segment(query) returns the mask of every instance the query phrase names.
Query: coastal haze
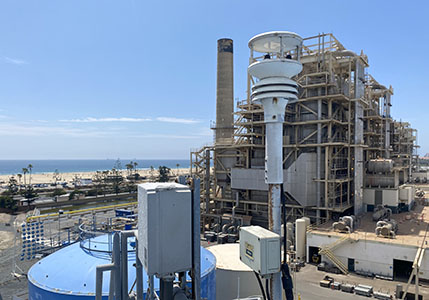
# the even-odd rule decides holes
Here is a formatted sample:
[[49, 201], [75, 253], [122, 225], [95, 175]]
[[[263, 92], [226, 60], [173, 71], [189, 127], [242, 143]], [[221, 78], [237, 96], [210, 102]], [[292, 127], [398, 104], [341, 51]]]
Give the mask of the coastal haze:
[[[70, 160], [0, 160], [0, 175], [14, 175], [22, 173], [22, 168], [26, 168], [30, 163], [33, 167], [32, 172], [33, 174], [44, 173], [52, 173], [57, 172], [62, 173], [89, 172], [109, 170], [117, 166], [118, 159], [80, 160], [68, 159]], [[132, 161], [137, 163], [137, 169], [149, 169], [152, 167], [156, 169], [160, 166], [165, 166], [172, 169], [181, 168], [189, 168], [190, 164], [189, 160], [177, 159], [152, 160], [130, 159], [119, 159], [121, 169], [126, 170], [126, 165]]]

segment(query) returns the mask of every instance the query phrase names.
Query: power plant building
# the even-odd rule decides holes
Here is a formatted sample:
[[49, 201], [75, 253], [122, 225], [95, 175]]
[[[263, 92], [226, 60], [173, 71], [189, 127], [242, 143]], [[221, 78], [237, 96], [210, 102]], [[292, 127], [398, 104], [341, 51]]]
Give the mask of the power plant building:
[[[404, 184], [410, 181], [413, 163], [416, 158], [416, 130], [410, 127], [409, 123], [395, 121], [391, 115], [393, 88], [381, 84], [368, 73], [369, 61], [367, 55], [350, 51], [331, 34], [320, 34], [312, 37], [304, 38], [302, 51], [289, 53], [290, 60], [299, 58], [303, 66], [302, 72], [293, 78], [298, 84], [298, 100], [289, 101], [285, 111], [283, 130], [283, 152], [284, 192], [289, 220], [293, 220], [305, 216], [318, 223], [343, 215], [359, 215], [380, 205], [390, 206], [393, 211], [401, 211], [411, 206], [414, 198]], [[251, 102], [250, 97], [255, 79], [248, 75], [247, 86], [247, 98], [236, 102], [233, 110], [233, 51], [232, 40], [222, 38], [218, 43], [218, 53], [216, 123], [212, 127], [216, 136], [214, 144], [191, 152], [192, 172], [202, 179], [201, 196], [207, 218], [231, 214], [249, 219], [255, 224], [267, 224], [268, 186], [264, 180], [265, 150], [265, 132], [264, 115], [262, 106]], [[258, 53], [251, 50], [249, 65], [258, 60], [268, 59], [277, 53]]]

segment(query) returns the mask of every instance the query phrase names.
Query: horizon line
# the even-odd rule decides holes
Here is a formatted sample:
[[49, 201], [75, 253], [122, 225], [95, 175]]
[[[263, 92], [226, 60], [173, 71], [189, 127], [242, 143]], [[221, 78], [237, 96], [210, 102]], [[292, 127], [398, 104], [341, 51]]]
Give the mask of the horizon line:
[[138, 158], [131, 158], [133, 159], [127, 158], [51, 158], [53, 159], [45, 158], [33, 158], [29, 159], [17, 158], [0, 158], [0, 161], [6, 161], [19, 160], [23, 161], [36, 160], [113, 160], [115, 161], [119, 159], [120, 160], [191, 160], [188, 158], [144, 158], [146, 159]]

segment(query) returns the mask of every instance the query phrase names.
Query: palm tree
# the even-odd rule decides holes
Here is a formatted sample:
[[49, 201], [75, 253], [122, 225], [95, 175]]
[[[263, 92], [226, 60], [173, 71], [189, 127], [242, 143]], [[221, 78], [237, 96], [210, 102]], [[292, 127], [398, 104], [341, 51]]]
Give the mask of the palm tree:
[[32, 164], [29, 164], [27, 168], [28, 168], [29, 172], [29, 184], [31, 187], [31, 172], [33, 167]]
[[153, 166], [150, 166], [150, 176], [152, 181], [154, 178], [154, 173], [155, 171]]
[[177, 172], [177, 176], [179, 176], [179, 168], [180, 164], [178, 163], [176, 164]]
[[132, 171], [133, 167], [133, 162], [131, 161], [130, 163], [126, 164], [126, 165], [128, 176], [131, 176]]
[[55, 186], [57, 185], [58, 181], [62, 180], [60, 178], [58, 169], [55, 169], [53, 176], [53, 178]]
[[22, 168], [22, 172], [24, 175], [24, 186], [26, 186], [26, 174], [30, 171], [26, 168]]
[[20, 174], [17, 174], [17, 176], [19, 181], [19, 185], [21, 188], [21, 184], [22, 174], [18, 173]]
[[137, 162], [133, 162], [134, 168], [134, 172], [137, 173], [137, 168], [136, 170], [138, 163]]

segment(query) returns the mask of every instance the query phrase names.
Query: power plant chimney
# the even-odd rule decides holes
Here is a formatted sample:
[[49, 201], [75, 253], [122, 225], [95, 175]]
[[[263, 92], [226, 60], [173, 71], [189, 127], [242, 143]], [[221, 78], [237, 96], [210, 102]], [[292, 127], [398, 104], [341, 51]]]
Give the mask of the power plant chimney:
[[232, 39], [223, 38], [218, 40], [217, 65], [217, 85], [216, 108], [216, 124], [215, 128], [216, 144], [231, 144], [232, 140], [234, 127], [233, 126], [234, 93], [233, 88], [233, 43]]

